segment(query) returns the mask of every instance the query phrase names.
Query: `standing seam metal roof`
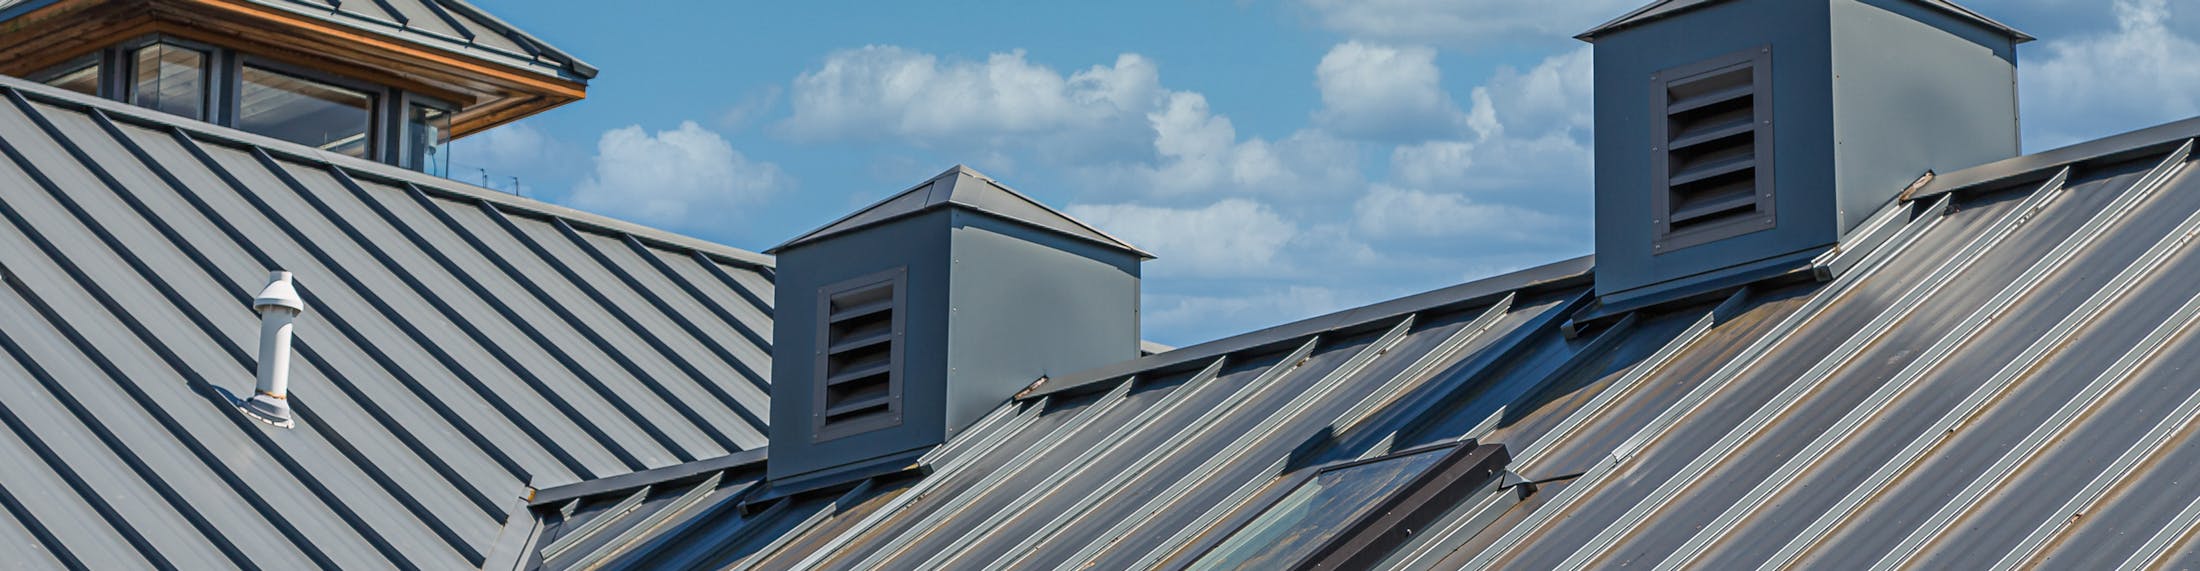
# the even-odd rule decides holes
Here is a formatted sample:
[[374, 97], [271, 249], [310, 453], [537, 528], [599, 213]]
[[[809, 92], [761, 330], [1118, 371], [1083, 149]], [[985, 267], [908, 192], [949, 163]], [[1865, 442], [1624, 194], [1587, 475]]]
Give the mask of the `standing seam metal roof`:
[[737, 508], [762, 471], [751, 465], [537, 508], [548, 540], [577, 536], [543, 566], [883, 569], [1181, 568], [1282, 494], [1291, 476], [1325, 464], [1450, 440], [1505, 444], [1513, 453], [1509, 483], [1473, 495], [1391, 555], [1384, 568], [1824, 567], [2041, 565], [2092, 568], [2200, 560], [2200, 485], [2192, 419], [2200, 415], [2200, 388], [2188, 381], [2199, 361], [2200, 181], [2186, 173], [2196, 122], [2059, 151], [2060, 162], [2014, 161], [1948, 177], [1983, 182], [1896, 206], [1900, 229], [1831, 282], [1747, 287], [1698, 305], [1637, 311], [1570, 337], [1560, 324], [1589, 304], [1586, 272], [1550, 280], [1550, 267], [1484, 282], [1145, 358], [1030, 392], [930, 454], [931, 472], [871, 480], [852, 490]]
[[[0, 426], [0, 447], [12, 461], [0, 464], [0, 551], [21, 555], [23, 565], [97, 568], [507, 567], [520, 559], [532, 521], [522, 510], [531, 490], [706, 460], [766, 445], [772, 292], [769, 258], [254, 136], [0, 77], [0, 316]], [[291, 399], [299, 427], [282, 431], [244, 419], [228, 402], [253, 386], [258, 321], [248, 299], [273, 269], [294, 271], [310, 310], [298, 324]]]

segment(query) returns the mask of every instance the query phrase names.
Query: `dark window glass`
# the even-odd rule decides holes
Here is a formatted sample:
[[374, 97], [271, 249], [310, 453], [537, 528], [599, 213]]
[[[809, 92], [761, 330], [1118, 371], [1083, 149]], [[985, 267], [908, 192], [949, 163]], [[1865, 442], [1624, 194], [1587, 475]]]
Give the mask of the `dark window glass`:
[[1384, 498], [1408, 484], [1450, 453], [1447, 447], [1320, 471], [1275, 503], [1190, 567], [1196, 570], [1246, 569], [1257, 570], [1292, 568], [1315, 551]]
[[405, 129], [407, 153], [404, 166], [436, 176], [449, 177], [449, 139], [451, 114], [448, 110], [420, 104], [413, 104], [408, 107]]
[[136, 49], [132, 57], [133, 67], [127, 100], [131, 104], [177, 115], [204, 120], [206, 116], [208, 86], [206, 54], [200, 51], [164, 43], [155, 43]]
[[366, 92], [247, 65], [242, 67], [237, 123], [240, 129], [337, 153], [362, 158], [370, 157], [374, 96]]
[[97, 97], [100, 80], [100, 67], [96, 60], [88, 61], [79, 60], [53, 69], [39, 75], [41, 82], [48, 85]]

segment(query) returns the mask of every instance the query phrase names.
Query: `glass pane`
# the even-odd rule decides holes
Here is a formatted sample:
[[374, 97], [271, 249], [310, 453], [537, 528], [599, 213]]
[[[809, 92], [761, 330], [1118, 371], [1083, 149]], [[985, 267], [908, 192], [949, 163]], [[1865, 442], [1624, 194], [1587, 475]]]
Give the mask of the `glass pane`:
[[244, 130], [355, 157], [369, 158], [371, 150], [371, 127], [374, 96], [368, 93], [247, 65], [242, 67], [238, 118], [238, 127]]
[[134, 62], [128, 101], [135, 105], [196, 119], [204, 119], [207, 98], [206, 55], [199, 51], [161, 43], [138, 48], [133, 57]]
[[1262, 570], [1291, 568], [1343, 530], [1344, 526], [1372, 510], [1377, 502], [1403, 487], [1443, 458], [1452, 448], [1442, 448], [1392, 458], [1327, 470], [1317, 474], [1274, 504], [1193, 565], [1197, 570], [1242, 569]]
[[89, 95], [98, 95], [98, 90], [100, 74], [100, 68], [96, 61], [91, 63], [75, 62], [67, 65], [77, 65], [82, 66], [72, 70], [50, 74], [43, 82], [47, 85], [53, 86]]
[[449, 177], [449, 149], [448, 145], [451, 113], [443, 109], [415, 104], [408, 108], [406, 128], [407, 148], [406, 166], [435, 176]]

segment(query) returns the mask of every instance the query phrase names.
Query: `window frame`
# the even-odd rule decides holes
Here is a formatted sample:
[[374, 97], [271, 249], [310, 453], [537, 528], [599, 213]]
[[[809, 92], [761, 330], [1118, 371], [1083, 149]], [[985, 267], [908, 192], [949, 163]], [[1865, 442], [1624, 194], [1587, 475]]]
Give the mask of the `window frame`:
[[[369, 97], [365, 134], [367, 147], [361, 159], [396, 166], [383, 155], [388, 146], [390, 115], [386, 108], [388, 102], [402, 97], [394, 97], [390, 87], [350, 78], [269, 58], [241, 53], [230, 59], [225, 84], [233, 95], [226, 103], [229, 119], [222, 125], [248, 132], [254, 132], [241, 126], [244, 68], [249, 66], [267, 71], [363, 93]], [[299, 143], [294, 143], [323, 152], [342, 154]], [[253, 133], [273, 138], [272, 135]]]
[[94, 97], [107, 98], [111, 88], [108, 76], [112, 71], [106, 56], [106, 51], [102, 49], [93, 51], [48, 67], [23, 78], [39, 84], [59, 88], [48, 83], [53, 80], [89, 68], [95, 69]]
[[230, 74], [225, 72], [227, 48], [161, 34], [148, 34], [120, 42], [103, 50], [108, 54], [103, 63], [101, 97], [146, 109], [159, 110], [141, 106], [131, 101], [136, 94], [138, 65], [136, 54], [138, 50], [158, 44], [163, 44], [198, 52], [203, 59], [199, 72], [202, 88], [200, 106], [204, 116], [194, 117], [170, 114], [209, 123], [222, 124], [224, 103], [227, 99], [223, 77]]
[[[1777, 226], [1777, 196], [1774, 147], [1775, 131], [1772, 46], [1767, 44], [1656, 72], [1649, 77], [1651, 96], [1651, 200], [1654, 219], [1652, 251], [1656, 255], [1770, 229]], [[1751, 73], [1754, 191], [1752, 212], [1675, 231], [1672, 227], [1674, 208], [1672, 174], [1673, 151], [1667, 148], [1672, 139], [1671, 88], [1740, 69], [1748, 69]]]
[[1412, 447], [1369, 458], [1337, 461], [1300, 470], [1298, 474], [1277, 481], [1271, 492], [1257, 497], [1262, 501], [1244, 504], [1232, 522], [1216, 529], [1179, 567], [1192, 569], [1321, 474], [1428, 453], [1441, 453], [1442, 457], [1395, 489], [1376, 500], [1367, 511], [1352, 518], [1310, 552], [1287, 567], [1292, 569], [1365, 568], [1372, 566], [1409, 541], [1413, 535], [1469, 497], [1474, 491], [1504, 477], [1512, 456], [1502, 444], [1483, 445], [1473, 438]]
[[[817, 330], [811, 377], [811, 414], [812, 443], [819, 443], [900, 426], [903, 420], [905, 330], [907, 321], [907, 268], [903, 266], [830, 284], [818, 289], [814, 324]], [[888, 358], [886, 408], [885, 413], [829, 422], [827, 416], [830, 349], [832, 342], [832, 301], [836, 296], [881, 287], [891, 288]]]
[[[426, 107], [440, 110], [448, 114], [447, 122], [455, 123], [460, 107], [440, 99], [413, 93], [393, 90], [394, 96], [390, 100], [394, 102], [388, 135], [395, 144], [390, 145], [392, 153], [387, 163], [412, 171], [427, 173], [425, 167], [413, 163], [420, 160], [419, 151], [414, 147], [411, 135], [411, 112], [414, 107]], [[446, 153], [446, 172], [439, 176], [449, 178], [448, 156]], [[445, 143], [444, 147], [448, 152], [449, 144]]]

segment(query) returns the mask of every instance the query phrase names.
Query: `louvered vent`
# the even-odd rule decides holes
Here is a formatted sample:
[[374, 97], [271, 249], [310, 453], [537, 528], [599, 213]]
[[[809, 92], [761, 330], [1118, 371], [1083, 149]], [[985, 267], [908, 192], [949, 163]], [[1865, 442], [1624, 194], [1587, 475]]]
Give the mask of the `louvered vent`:
[[1773, 227], [1772, 118], [1770, 99], [1769, 46], [1661, 72], [1652, 77], [1658, 99], [1654, 108], [1665, 120], [1655, 121], [1657, 157], [1654, 206], [1658, 217], [1656, 251], [1668, 251]]
[[821, 376], [813, 396], [816, 440], [821, 441], [900, 424], [901, 396], [904, 271], [895, 270], [822, 288], [819, 298], [824, 323], [819, 327], [820, 338], [817, 370]]

